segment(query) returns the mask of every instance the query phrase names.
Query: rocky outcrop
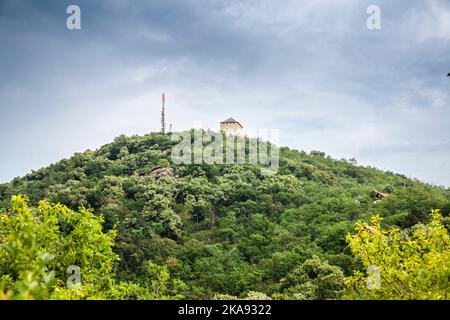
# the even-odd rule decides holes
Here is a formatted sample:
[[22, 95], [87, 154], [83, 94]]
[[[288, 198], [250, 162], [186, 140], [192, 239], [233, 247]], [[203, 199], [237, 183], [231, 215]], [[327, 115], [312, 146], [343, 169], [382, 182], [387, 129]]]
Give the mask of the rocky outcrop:
[[172, 168], [168, 167], [153, 167], [148, 174], [151, 177], [153, 177], [157, 179], [163, 177], [170, 176], [170, 177], [174, 176], [174, 171]]

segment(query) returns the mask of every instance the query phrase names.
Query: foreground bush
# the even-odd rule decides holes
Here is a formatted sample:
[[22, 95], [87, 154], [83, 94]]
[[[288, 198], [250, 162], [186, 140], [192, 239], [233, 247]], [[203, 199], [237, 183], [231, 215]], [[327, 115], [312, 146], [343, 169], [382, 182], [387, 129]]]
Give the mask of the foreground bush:
[[380, 224], [382, 219], [378, 216], [373, 217], [370, 224], [357, 222], [355, 235], [348, 235], [347, 240], [354, 255], [358, 257], [371, 274], [367, 275], [357, 271], [353, 276], [347, 279], [348, 286], [354, 290], [352, 298], [381, 299], [450, 299], [450, 240], [448, 232], [443, 224], [443, 217], [435, 210], [431, 216], [431, 221], [427, 224], [419, 223], [410, 229], [404, 230], [393, 228], [385, 231]]
[[[143, 299], [166, 298], [164, 290], [156, 293], [152, 292], [151, 288], [143, 287], [137, 284], [118, 282], [114, 279], [113, 266], [119, 257], [113, 252], [114, 240], [116, 232], [112, 230], [106, 233], [102, 231], [103, 218], [95, 215], [87, 210], [73, 211], [62, 205], [52, 205], [45, 201], [39, 202], [38, 208], [28, 208], [27, 197], [13, 196], [11, 202], [11, 211], [0, 212], [0, 299]], [[159, 288], [166, 288], [169, 276], [162, 278], [156, 275], [152, 285]]]

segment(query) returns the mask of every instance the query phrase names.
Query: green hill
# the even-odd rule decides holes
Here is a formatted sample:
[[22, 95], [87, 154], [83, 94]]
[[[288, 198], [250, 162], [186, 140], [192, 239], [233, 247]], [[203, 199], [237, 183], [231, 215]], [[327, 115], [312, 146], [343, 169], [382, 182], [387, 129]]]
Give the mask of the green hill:
[[[51, 203], [60, 203], [74, 210], [88, 208], [105, 219], [103, 230], [117, 229], [114, 251], [120, 258], [114, 269], [115, 276], [121, 281], [142, 283], [142, 267], [150, 261], [158, 266], [166, 268], [171, 277], [184, 282], [182, 297], [194, 299], [232, 296], [241, 297], [257, 294], [274, 298], [298, 298], [315, 299], [340, 298], [344, 292], [343, 278], [352, 274], [353, 270], [365, 271], [361, 261], [353, 256], [346, 242], [346, 234], [353, 233], [356, 220], [368, 221], [375, 213], [383, 217], [383, 226], [397, 226], [404, 229], [429, 221], [431, 209], [439, 209], [445, 218], [450, 212], [450, 190], [409, 179], [402, 175], [356, 165], [354, 161], [336, 160], [320, 152], [307, 153], [284, 147], [280, 148], [280, 165], [278, 173], [272, 176], [262, 175], [259, 165], [176, 165], [171, 162], [171, 150], [175, 144], [168, 135], [153, 133], [143, 136], [121, 137], [95, 151], [85, 151], [0, 186], [0, 207], [10, 211], [10, 197], [19, 193], [29, 197], [31, 205], [37, 205], [39, 200], [46, 199]], [[328, 275], [333, 275], [333, 282], [326, 281]]]

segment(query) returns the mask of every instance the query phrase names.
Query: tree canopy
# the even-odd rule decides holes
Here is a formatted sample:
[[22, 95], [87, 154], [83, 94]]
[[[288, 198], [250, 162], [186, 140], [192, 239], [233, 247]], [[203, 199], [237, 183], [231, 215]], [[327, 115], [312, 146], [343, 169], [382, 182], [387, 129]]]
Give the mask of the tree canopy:
[[[251, 164], [230, 165], [176, 164], [171, 161], [171, 150], [175, 143], [169, 134], [152, 133], [144, 136], [122, 136], [94, 151], [88, 150], [4, 184], [0, 184], [0, 273], [2, 298], [150, 299], [236, 297], [258, 296], [276, 299], [405, 298], [449, 298], [441, 293], [446, 288], [435, 283], [444, 280], [447, 271], [440, 271], [428, 264], [445, 265], [449, 248], [442, 243], [437, 247], [438, 238], [448, 239], [450, 203], [450, 191], [443, 187], [434, 186], [393, 173], [358, 165], [356, 159], [335, 160], [319, 151], [307, 152], [280, 147], [279, 171], [274, 175], [263, 175], [259, 165]], [[399, 280], [416, 293], [396, 295], [388, 292], [382, 277], [381, 291], [363, 289], [370, 265], [377, 265], [383, 277], [392, 282], [389, 271], [397, 265]], [[80, 267], [82, 289], [67, 289], [67, 268], [72, 265]], [[158, 176], [150, 174], [155, 167], [171, 169], [172, 175]], [[364, 251], [374, 252], [374, 264], [364, 260]], [[373, 234], [362, 233], [361, 228], [369, 222]], [[409, 277], [422, 280], [420, 284], [409, 281]], [[431, 210], [441, 210], [438, 220]], [[378, 242], [386, 247], [385, 251], [377, 249]], [[426, 287], [433, 292], [420, 294]], [[413, 273], [406, 278], [400, 272]], [[360, 235], [353, 239], [349, 234]]]

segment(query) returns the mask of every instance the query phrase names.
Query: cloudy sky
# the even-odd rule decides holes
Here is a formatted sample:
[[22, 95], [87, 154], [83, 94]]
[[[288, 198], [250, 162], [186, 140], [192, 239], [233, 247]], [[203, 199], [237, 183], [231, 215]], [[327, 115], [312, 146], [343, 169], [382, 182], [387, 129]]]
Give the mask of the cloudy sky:
[[[335, 158], [357, 158], [359, 163], [397, 172], [432, 183], [450, 186], [450, 77], [445, 77], [450, 70], [450, 1], [446, 0], [304, 0], [246, 0], [195, 0], [132, 0], [46, 1], [0, 0], [0, 183], [90, 148], [94, 149], [122, 134], [141, 134], [159, 130], [160, 95], [165, 90], [167, 98], [167, 117], [175, 131], [189, 128], [200, 122], [204, 128], [217, 129], [219, 121], [232, 116], [249, 129], [280, 129], [280, 144], [303, 150], [321, 150]], [[371, 3], [381, 7], [381, 30], [368, 30], [366, 9]], [[68, 30], [66, 9], [72, 3], [81, 7], [81, 30]]]

